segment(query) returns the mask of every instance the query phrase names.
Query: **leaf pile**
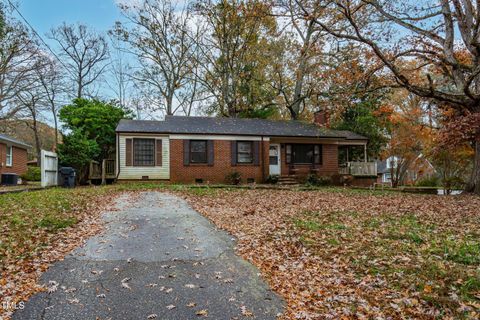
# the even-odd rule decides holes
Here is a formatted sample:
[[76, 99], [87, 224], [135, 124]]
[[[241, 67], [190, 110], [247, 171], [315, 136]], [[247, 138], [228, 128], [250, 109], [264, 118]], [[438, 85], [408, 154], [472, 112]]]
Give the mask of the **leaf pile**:
[[64, 189], [55, 188], [40, 191], [0, 195], [0, 295], [2, 303], [0, 305], [0, 318], [8, 318], [13, 312], [13, 307], [7, 308], [7, 301], [9, 306], [18, 306], [20, 301], [26, 301], [30, 295], [46, 289], [37, 284], [38, 278], [49, 266], [52, 262], [63, 259], [66, 254], [76, 247], [84, 243], [87, 238], [99, 232], [102, 227], [99, 215], [107, 206], [111, 205], [115, 191], [109, 188], [86, 188]]
[[480, 198], [471, 196], [438, 196], [393, 194], [385, 195], [367, 192], [329, 190], [324, 191], [220, 190], [201, 194], [185, 191], [181, 192], [194, 208], [210, 219], [218, 226], [230, 232], [238, 238], [237, 252], [258, 267], [274, 290], [284, 297], [288, 304], [284, 319], [358, 319], [380, 318], [403, 319], [407, 318], [426, 319], [479, 319], [480, 312]]

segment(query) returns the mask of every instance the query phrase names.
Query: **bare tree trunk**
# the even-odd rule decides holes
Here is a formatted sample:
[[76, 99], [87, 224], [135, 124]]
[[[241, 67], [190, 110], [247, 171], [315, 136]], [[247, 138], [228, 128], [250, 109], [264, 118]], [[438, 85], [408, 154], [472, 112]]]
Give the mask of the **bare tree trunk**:
[[37, 113], [35, 104], [32, 100], [32, 104], [27, 106], [30, 109], [31, 123], [29, 118], [25, 122], [29, 128], [33, 130], [35, 140], [35, 144], [37, 161], [37, 165], [40, 166], [41, 164], [41, 148], [42, 148], [40, 139], [39, 135], [39, 131], [37, 119]]
[[168, 115], [172, 115], [174, 114], [173, 109], [173, 96], [174, 90], [170, 91], [166, 98], [166, 114]]
[[80, 74], [79, 77], [77, 81], [77, 93], [76, 98], [78, 99], [82, 98], [83, 85], [82, 84], [82, 77]]
[[466, 191], [476, 193], [474, 194], [480, 195], [480, 133], [477, 133], [475, 141], [474, 149], [475, 153], [472, 173], [470, 181], [468, 185], [467, 186]]
[[40, 166], [41, 164], [41, 144], [39, 135], [38, 124], [36, 118], [36, 116], [34, 116], [32, 120], [33, 122], [33, 128], [35, 139], [36, 148], [37, 152], [37, 165]]
[[56, 111], [54, 107], [52, 107], [52, 112], [54, 121], [55, 139], [55, 147], [54, 145], [55, 150], [53, 151], [57, 151], [58, 143], [59, 143], [58, 138], [58, 121]]
[[293, 101], [292, 105], [289, 109], [291, 116], [292, 120], [297, 120], [300, 114], [300, 107], [304, 98], [303, 95], [303, 86], [307, 69], [308, 62], [310, 51], [311, 41], [311, 37], [314, 32], [315, 28], [315, 23], [312, 19], [309, 23], [304, 42], [300, 55], [298, 68], [296, 71], [296, 81], [294, 91]]

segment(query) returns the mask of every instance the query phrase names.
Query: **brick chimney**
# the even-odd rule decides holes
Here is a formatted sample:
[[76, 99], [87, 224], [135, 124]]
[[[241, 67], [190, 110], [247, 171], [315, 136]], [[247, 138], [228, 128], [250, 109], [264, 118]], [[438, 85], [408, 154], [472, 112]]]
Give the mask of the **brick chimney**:
[[314, 123], [319, 126], [322, 127], [326, 127], [326, 128], [330, 127], [330, 117], [328, 111], [323, 109], [317, 110], [319, 111], [314, 112]]

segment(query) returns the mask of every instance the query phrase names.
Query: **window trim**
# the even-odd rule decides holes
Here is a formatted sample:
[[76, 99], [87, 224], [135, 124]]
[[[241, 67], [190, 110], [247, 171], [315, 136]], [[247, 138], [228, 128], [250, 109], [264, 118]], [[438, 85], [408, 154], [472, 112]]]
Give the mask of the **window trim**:
[[[189, 163], [195, 165], [199, 164], [201, 165], [208, 164], [208, 140], [203, 140], [190, 140], [189, 145]], [[193, 152], [192, 149], [192, 142], [204, 142], [205, 144], [205, 152], [204, 150], [205, 156], [205, 161], [201, 162], [199, 162], [193, 161], [192, 153], [202, 153], [200, 152]]]
[[5, 162], [6, 167], [12, 167], [13, 165], [13, 146], [8, 146], [7, 144], [6, 149], [6, 164]]
[[[323, 166], [323, 145], [316, 143], [293, 143], [291, 144], [287, 144], [285, 148], [286, 163], [292, 165], [300, 165], [298, 166], [306, 165]], [[296, 146], [310, 146], [312, 151], [312, 162], [297, 162], [296, 157]]]
[[[243, 141], [237, 141], [236, 144], [236, 163], [240, 165], [243, 165], [254, 164], [254, 148], [253, 141], [245, 141], [241, 140]], [[250, 144], [250, 155], [251, 160], [248, 162], [239, 161], [239, 153], [240, 155], [239, 149], [239, 145], [242, 143], [246, 143]], [[245, 153], [247, 152], [242, 152]]]
[[[133, 138], [132, 141], [132, 166], [135, 167], [155, 167], [156, 165], [156, 139], [154, 138]], [[139, 140], [149, 140], [153, 141], [153, 147], [154, 145], [153, 152], [153, 160], [151, 165], [149, 164], [141, 164], [143, 165], [136, 164], [135, 153], [135, 142]]]

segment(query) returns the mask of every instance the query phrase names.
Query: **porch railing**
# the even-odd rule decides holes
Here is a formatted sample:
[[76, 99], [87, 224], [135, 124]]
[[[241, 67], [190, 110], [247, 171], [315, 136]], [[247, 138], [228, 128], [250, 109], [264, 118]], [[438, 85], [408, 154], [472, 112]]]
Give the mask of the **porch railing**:
[[375, 162], [348, 162], [345, 167], [340, 167], [339, 169], [339, 173], [342, 174], [349, 174], [353, 176], [376, 176], [377, 174], [377, 166]]
[[115, 176], [115, 160], [110, 159], [106, 159], [105, 162], [105, 174], [107, 178], [114, 178]]
[[92, 160], [90, 163], [89, 172], [89, 180], [102, 180], [104, 184], [106, 179], [115, 179], [116, 177], [115, 171], [116, 167], [115, 160], [109, 159], [104, 159], [101, 163], [97, 161]]

